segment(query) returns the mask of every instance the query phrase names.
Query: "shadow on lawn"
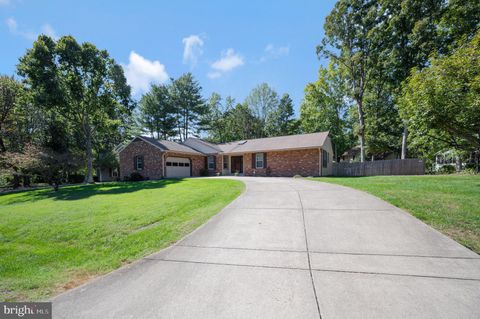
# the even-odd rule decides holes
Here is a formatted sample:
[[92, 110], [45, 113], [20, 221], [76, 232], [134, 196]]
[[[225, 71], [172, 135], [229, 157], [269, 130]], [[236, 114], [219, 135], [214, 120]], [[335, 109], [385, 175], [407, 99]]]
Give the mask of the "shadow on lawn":
[[162, 180], [137, 182], [121, 182], [101, 184], [70, 186], [62, 187], [56, 192], [51, 189], [45, 189], [21, 192], [11, 198], [8, 198], [2, 201], [0, 197], [0, 203], [6, 205], [45, 199], [64, 200], [78, 200], [97, 195], [113, 195], [130, 193], [141, 190], [162, 188], [166, 186], [178, 183], [183, 181], [183, 179], [166, 179]]

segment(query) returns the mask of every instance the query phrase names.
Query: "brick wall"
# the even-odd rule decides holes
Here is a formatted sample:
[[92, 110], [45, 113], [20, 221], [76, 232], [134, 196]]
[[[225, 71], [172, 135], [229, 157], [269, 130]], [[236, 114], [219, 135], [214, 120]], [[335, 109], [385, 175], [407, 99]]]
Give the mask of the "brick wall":
[[133, 172], [136, 172], [134, 165], [134, 160], [135, 156], [144, 156], [144, 170], [137, 171], [145, 178], [154, 179], [158, 179], [162, 178], [162, 154], [161, 150], [148, 143], [141, 140], [135, 140], [125, 147], [126, 148], [119, 153], [120, 167], [120, 173], [119, 177], [123, 179], [128, 176]]
[[318, 149], [307, 149], [303, 150], [281, 151], [267, 152], [267, 168], [263, 169], [256, 169], [252, 167], [252, 153], [244, 153], [244, 174], [248, 176], [267, 176], [265, 175], [274, 176], [284, 176], [288, 177], [296, 175], [307, 176], [319, 176], [319, 162], [320, 158]]

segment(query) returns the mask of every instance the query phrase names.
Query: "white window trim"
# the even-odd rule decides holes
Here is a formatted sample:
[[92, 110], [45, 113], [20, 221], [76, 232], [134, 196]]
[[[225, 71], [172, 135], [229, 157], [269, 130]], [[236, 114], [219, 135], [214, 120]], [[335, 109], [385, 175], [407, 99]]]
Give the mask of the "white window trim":
[[[264, 168], [264, 153], [256, 153], [255, 156], [255, 168], [257, 169], [261, 168]], [[261, 156], [261, 160], [259, 160], [259, 155]], [[261, 165], [258, 165], [260, 161]]]
[[[207, 157], [207, 165], [209, 170], [214, 170], [215, 168], [215, 163], [214, 156], [211, 156], [211, 155]], [[211, 158], [211, 162], [210, 160]]]
[[[143, 156], [136, 156], [135, 159], [135, 166], [137, 171], [139, 171], [143, 170], [144, 166]], [[139, 168], [139, 159], [142, 158], [142, 168]]]

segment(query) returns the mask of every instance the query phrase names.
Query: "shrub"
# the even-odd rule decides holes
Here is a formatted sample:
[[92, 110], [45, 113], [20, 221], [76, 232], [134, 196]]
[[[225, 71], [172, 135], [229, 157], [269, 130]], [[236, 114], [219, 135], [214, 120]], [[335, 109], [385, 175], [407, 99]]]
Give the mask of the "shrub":
[[454, 166], [450, 165], [445, 165], [438, 169], [438, 174], [451, 174], [455, 172], [456, 170]]
[[208, 175], [208, 170], [203, 168], [201, 169], [200, 170], [200, 176], [208, 176], [209, 174]]
[[268, 166], [266, 170], [266, 176], [271, 176], [271, 168]]
[[297, 174], [292, 177], [294, 178], [302, 178], [302, 176], [298, 174]]
[[144, 179], [144, 178], [140, 173], [136, 172], [132, 172], [129, 178], [130, 181], [143, 181]]
[[82, 174], [69, 174], [68, 177], [67, 182], [70, 184], [74, 184], [83, 183], [85, 179], [84, 175]]

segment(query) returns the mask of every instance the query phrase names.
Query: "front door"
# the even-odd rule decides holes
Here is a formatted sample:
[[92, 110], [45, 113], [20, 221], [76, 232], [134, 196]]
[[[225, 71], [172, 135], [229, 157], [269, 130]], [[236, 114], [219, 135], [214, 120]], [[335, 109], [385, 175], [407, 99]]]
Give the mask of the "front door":
[[232, 156], [231, 159], [231, 173], [243, 173], [243, 156]]

